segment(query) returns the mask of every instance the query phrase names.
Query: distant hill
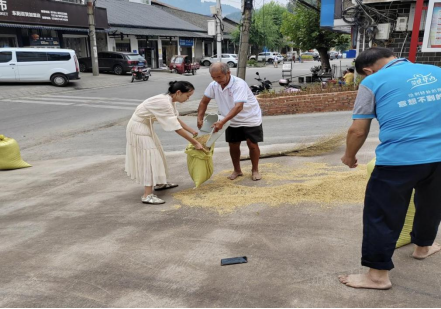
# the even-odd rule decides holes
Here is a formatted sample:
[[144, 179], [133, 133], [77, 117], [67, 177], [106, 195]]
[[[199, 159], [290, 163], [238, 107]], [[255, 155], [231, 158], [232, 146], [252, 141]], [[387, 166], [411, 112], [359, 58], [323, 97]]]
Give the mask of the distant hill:
[[[166, 4], [179, 8], [183, 10], [195, 13], [206, 15], [211, 15], [210, 7], [217, 4], [214, 2], [201, 2], [201, 0], [157, 0]], [[224, 16], [232, 13], [239, 12], [240, 14], [240, 10], [232, 6], [228, 5], [222, 5], [222, 12]]]
[[240, 23], [240, 21], [242, 17], [242, 13], [239, 11], [237, 12], [231, 13], [225, 16], [226, 17], [238, 23]]

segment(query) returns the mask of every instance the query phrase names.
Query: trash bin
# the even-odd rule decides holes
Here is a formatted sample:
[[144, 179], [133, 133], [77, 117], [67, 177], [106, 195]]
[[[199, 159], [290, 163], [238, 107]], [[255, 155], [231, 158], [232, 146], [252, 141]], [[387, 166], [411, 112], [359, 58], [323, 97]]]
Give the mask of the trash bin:
[[207, 114], [204, 119], [203, 124], [200, 130], [198, 135], [200, 136], [209, 134], [210, 136], [206, 143], [206, 147], [211, 147], [214, 142], [223, 134], [228, 127], [230, 123], [230, 121], [229, 121], [224, 125], [222, 129], [215, 133], [214, 132], [214, 128], [212, 128], [212, 125], [217, 122], [222, 120], [224, 117], [220, 115], [214, 114]]

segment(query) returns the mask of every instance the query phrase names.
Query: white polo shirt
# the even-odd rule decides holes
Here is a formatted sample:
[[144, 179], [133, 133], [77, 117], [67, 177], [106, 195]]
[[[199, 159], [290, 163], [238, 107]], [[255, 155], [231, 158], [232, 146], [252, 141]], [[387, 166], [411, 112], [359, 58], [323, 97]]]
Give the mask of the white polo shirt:
[[211, 99], [215, 99], [217, 103], [220, 113], [224, 117], [235, 107], [236, 103], [244, 102], [243, 110], [233, 118], [230, 121], [230, 127], [253, 127], [261, 125], [262, 121], [262, 113], [258, 102], [256, 98], [252, 93], [246, 82], [240, 78], [231, 75], [230, 83], [223, 89], [218, 83], [214, 81], [209, 84], [204, 93], [205, 96]]

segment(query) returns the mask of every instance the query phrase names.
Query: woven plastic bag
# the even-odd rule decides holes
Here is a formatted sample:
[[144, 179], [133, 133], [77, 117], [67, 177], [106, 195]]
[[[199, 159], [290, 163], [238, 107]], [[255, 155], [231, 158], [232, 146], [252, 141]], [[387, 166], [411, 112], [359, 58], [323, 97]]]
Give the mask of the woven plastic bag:
[[0, 135], [0, 170], [9, 170], [30, 167], [31, 165], [22, 160], [18, 143], [14, 139], [3, 136], [5, 135]]
[[[414, 196], [414, 191], [411, 198], [406, 216], [404, 225], [399, 237], [399, 238], [396, 244], [396, 248], [398, 248], [411, 243], [411, 238], [410, 233], [412, 230], [415, 213]], [[371, 175], [375, 166], [376, 159], [374, 158], [369, 162], [367, 166], [368, 175], [369, 179]]]
[[213, 163], [214, 143], [212, 146], [207, 152], [200, 150], [196, 150], [192, 144], [189, 144], [186, 149], [188, 170], [191, 177], [194, 183], [196, 188], [206, 181], [212, 176], [214, 168]]

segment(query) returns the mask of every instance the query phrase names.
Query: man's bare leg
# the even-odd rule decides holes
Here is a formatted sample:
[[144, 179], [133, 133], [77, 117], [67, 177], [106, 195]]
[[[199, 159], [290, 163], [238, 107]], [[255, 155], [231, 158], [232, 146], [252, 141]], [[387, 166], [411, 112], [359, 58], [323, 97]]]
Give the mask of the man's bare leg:
[[259, 172], [258, 165], [260, 157], [260, 149], [257, 143], [253, 143], [251, 140], [247, 139], [247, 144], [249, 149], [251, 162], [252, 164], [252, 180], [256, 181], [261, 180], [261, 176]]
[[389, 270], [379, 270], [370, 268], [367, 274], [359, 274], [343, 275], [339, 276], [339, 281], [347, 286], [355, 288], [376, 289], [384, 290], [389, 289], [392, 287], [389, 277]]
[[231, 180], [233, 180], [240, 176], [244, 175], [243, 174], [241, 170], [240, 163], [240, 158], [241, 154], [240, 147], [240, 142], [236, 143], [229, 143], [230, 154], [232, 161], [234, 169], [233, 173], [228, 177]]
[[429, 256], [438, 252], [441, 250], [441, 246], [437, 243], [433, 243], [433, 245], [431, 246], [425, 246], [423, 247], [419, 246], [415, 246], [414, 253], [411, 255], [416, 259], [420, 259], [420, 260], [424, 259]]

